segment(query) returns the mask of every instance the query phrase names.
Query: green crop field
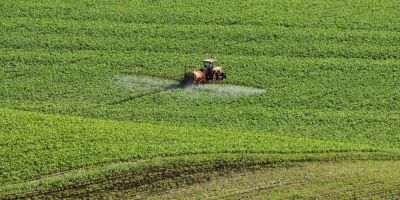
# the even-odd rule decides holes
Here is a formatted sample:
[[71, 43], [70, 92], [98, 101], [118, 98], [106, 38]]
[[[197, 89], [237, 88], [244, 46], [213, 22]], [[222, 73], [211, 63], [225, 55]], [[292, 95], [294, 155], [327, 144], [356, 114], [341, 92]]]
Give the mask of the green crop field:
[[[243, 1], [221, 0], [151, 0], [146, 1], [42, 0], [35, 1], [1, 0], [0, 5], [0, 199], [29, 198], [84, 198], [219, 199], [317, 198], [366, 199], [373, 198], [400, 199], [400, 3], [394, 0], [377, 1], [301, 0], [249, 0]], [[202, 60], [209, 57], [217, 59], [229, 77], [218, 84], [185, 88], [178, 86], [185, 68], [200, 68]]]

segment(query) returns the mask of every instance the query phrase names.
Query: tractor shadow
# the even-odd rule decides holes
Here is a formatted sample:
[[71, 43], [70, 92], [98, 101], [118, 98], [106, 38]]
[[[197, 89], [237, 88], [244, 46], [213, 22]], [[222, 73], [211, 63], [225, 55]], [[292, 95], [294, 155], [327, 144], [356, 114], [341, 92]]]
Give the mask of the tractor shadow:
[[177, 83], [173, 84], [169, 84], [164, 86], [160, 86], [160, 87], [151, 91], [135, 95], [132, 95], [122, 99], [111, 102], [109, 105], [116, 105], [121, 104], [138, 99], [139, 99], [151, 96], [156, 95], [162, 92], [167, 91], [171, 91], [179, 89], [183, 89], [191, 87], [193, 87], [193, 85], [189, 84], [182, 80]]

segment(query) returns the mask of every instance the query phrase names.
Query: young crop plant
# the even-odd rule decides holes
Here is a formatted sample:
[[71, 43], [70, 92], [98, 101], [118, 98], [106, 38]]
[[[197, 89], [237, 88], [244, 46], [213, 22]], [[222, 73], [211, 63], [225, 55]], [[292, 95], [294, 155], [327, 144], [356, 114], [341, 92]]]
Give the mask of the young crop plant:
[[[263, 0], [231, 1], [227, 0], [149, 1], [39, 1], [2, 0], [0, 4], [0, 199], [25, 198], [108, 198], [112, 199], [147, 198], [225, 198], [229, 195], [234, 198], [338, 198], [349, 199], [378, 198], [395, 199], [400, 196], [398, 177], [400, 135], [400, 43], [399, 2], [395, 0], [354, 2], [344, 1], [313, 1]], [[201, 60], [213, 57], [229, 76], [219, 83], [189, 87], [180, 86], [185, 67], [189, 70], [202, 68]]]

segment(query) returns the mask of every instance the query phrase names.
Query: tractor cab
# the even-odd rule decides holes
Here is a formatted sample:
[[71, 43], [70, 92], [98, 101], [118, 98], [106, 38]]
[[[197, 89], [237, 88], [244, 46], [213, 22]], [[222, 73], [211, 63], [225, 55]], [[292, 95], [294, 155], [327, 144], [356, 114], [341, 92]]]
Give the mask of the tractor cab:
[[216, 64], [216, 60], [214, 59], [205, 59], [204, 61], [203, 59], [204, 68], [213, 68]]
[[214, 67], [216, 67], [216, 60], [214, 59], [206, 59], [202, 61], [204, 62], [203, 63], [204, 71], [206, 75], [206, 77], [208, 80], [212, 79], [213, 72], [212, 72]]

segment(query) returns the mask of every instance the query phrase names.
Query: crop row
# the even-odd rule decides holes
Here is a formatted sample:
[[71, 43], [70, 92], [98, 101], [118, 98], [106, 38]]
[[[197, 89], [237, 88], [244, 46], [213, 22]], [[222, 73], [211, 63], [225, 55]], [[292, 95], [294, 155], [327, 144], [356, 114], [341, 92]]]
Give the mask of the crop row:
[[343, 30], [337, 29], [293, 28], [277, 27], [261, 28], [257, 26], [240, 25], [230, 26], [206, 25], [183, 25], [149, 24], [137, 24], [106, 22], [86, 22], [70, 20], [50, 19], [13, 18], [1, 21], [2, 29], [1, 33], [5, 36], [20, 34], [28, 36], [42, 34], [56, 34], [73, 37], [79, 36], [86, 37], [117, 37], [124, 40], [128, 39], [135, 40], [154, 38], [164, 38], [182, 40], [202, 40], [206, 39], [213, 40], [217, 40], [222, 43], [231, 41], [244, 42], [272, 42], [281, 41], [323, 43], [329, 42], [358, 45], [367, 44], [377, 46], [397, 46], [400, 41], [400, 36], [397, 32], [379, 31]]
[[[400, 27], [397, 21], [398, 13], [398, 2], [394, 0], [378, 2], [372, 0], [351, 3], [340, 1], [322, 1], [318, 2], [312, 1], [292, 2], [253, 0], [244, 2], [228, 1], [211, 1], [207, 0], [197, 1], [166, 1], [150, 2], [138, 1], [122, 3], [101, 1], [67, 2], [40, 1], [30, 2], [6, 0], [1, 2], [0, 16], [7, 17], [55, 18], [62, 19], [69, 19], [81, 21], [112, 21], [128, 23], [182, 24], [197, 24], [240, 25], [246, 24], [266, 26], [304, 27], [335, 28], [345, 29], [388, 30], [398, 31]], [[336, 13], [331, 15], [328, 13]]]
[[377, 159], [386, 167], [392, 166], [397, 161], [387, 161], [382, 163], [382, 159], [395, 160], [400, 158], [394, 154], [380, 153], [367, 154], [359, 153], [324, 153], [318, 154], [312, 154], [293, 155], [287, 154], [243, 154], [239, 156], [236, 154], [217, 154], [197, 155], [177, 157], [168, 157], [137, 161], [126, 162], [94, 167], [82, 168], [78, 171], [67, 171], [61, 177], [55, 174], [49, 175], [33, 181], [0, 186], [0, 198], [10, 197], [19, 198], [50, 196], [60, 198], [65, 198], [69, 196], [88, 196], [101, 195], [102, 197], [111, 190], [127, 190], [134, 193], [149, 192], [153, 190], [161, 191], [177, 185], [182, 186], [209, 180], [212, 177], [240, 172], [247, 171], [281, 167], [290, 167], [300, 163], [312, 161], [316, 162], [352, 160], [352, 159], [363, 160], [369, 159], [373, 160]]
[[[44, 48], [28, 49], [1, 48], [0, 61], [5, 67], [19, 65], [27, 67], [30, 65], [72, 65], [77, 64], [81, 65], [102, 64], [112, 66], [117, 69], [141, 68], [149, 70], [160, 71], [166, 70], [173, 73], [180, 72], [182, 67], [186, 65], [195, 65], [191, 67], [198, 67], [199, 63], [205, 54], [201, 53], [162, 52], [134, 51], [130, 52], [120, 51], [110, 51], [104, 52], [96, 50], [80, 50], [72, 51], [65, 49], [55, 50]], [[399, 70], [400, 61], [396, 59], [379, 60], [367, 59], [327, 58], [308, 58], [296, 57], [274, 56], [229, 55], [218, 55], [217, 59], [229, 70], [238, 71], [244, 71], [241, 69], [250, 67], [259, 73], [267, 70], [278, 71], [282, 73], [289, 72], [294, 73], [298, 72], [305, 73], [309, 73], [312, 71], [335, 71], [349, 73], [375, 71], [377, 73], [381, 70], [385, 71], [387, 70], [397, 74]]]
[[1, 47], [6, 48], [29, 49], [39, 49], [43, 48], [57, 50], [71, 50], [69, 51], [84, 50], [113, 51], [139, 51], [160, 52], [199, 53], [215, 55], [240, 55], [263, 56], [279, 56], [302, 57], [311, 57], [324, 58], [329, 57], [377, 59], [400, 59], [400, 54], [397, 47], [362, 45], [348, 45], [329, 43], [314, 43], [300, 42], [276, 41], [268, 43], [248, 42], [240, 42], [232, 41], [219, 43], [218, 40], [183, 40], [159, 38], [155, 39], [152, 38], [148, 39], [135, 40], [119, 38], [101, 37], [67, 36], [55, 34], [36, 35], [34, 34], [28, 36], [25, 34], [22, 35], [16, 34], [1, 38]]
[[1, 183], [30, 178], [44, 174], [59, 172], [79, 167], [110, 162], [139, 159], [147, 159], [162, 156], [180, 156], [196, 154], [239, 153], [298, 153], [365, 151], [374, 151], [378, 150], [367, 145], [325, 141], [299, 138], [295, 140], [289, 137], [282, 137], [259, 132], [242, 134], [244, 133], [232, 130], [228, 131], [213, 129], [182, 128], [165, 124], [161, 126], [142, 123], [123, 122], [86, 119], [74, 117], [67, 117], [28, 113], [14, 110], [1, 109], [0, 115], [1, 151]]

